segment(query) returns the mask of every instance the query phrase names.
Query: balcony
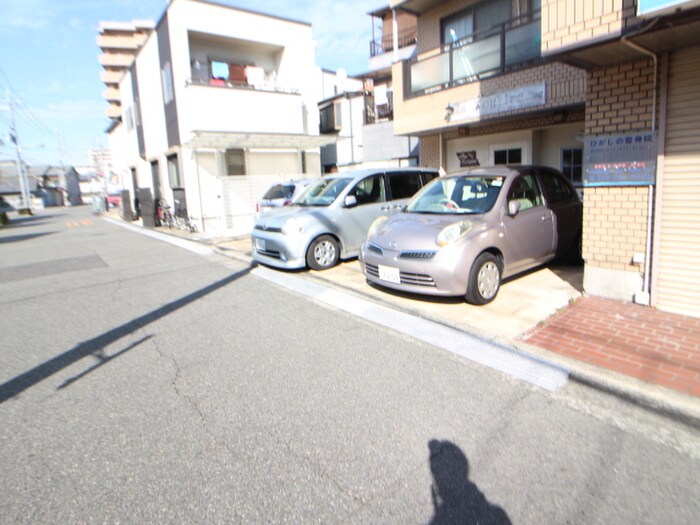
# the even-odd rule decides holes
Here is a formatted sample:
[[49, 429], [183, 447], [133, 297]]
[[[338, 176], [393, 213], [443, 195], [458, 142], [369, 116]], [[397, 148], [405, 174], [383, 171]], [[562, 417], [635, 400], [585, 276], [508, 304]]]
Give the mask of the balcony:
[[[370, 56], [374, 57], [393, 51], [394, 46], [393, 35], [389, 33], [370, 42]], [[399, 49], [410, 46], [415, 45], [417, 40], [417, 31], [415, 27], [402, 30], [398, 32], [398, 47]]]
[[134, 54], [128, 54], [104, 53], [99, 56], [99, 63], [104, 67], [114, 67], [118, 68], [120, 67], [125, 68], [131, 66], [134, 60]]
[[437, 50], [428, 56], [410, 63], [407, 96], [418, 96], [476, 81], [536, 63], [541, 59], [541, 24], [539, 11], [526, 16], [511, 20], [500, 26], [472, 35], [467, 39], [455, 42]]
[[235, 84], [229, 81], [221, 82], [217, 79], [212, 79], [215, 83], [193, 80], [188, 80], [184, 101], [177, 106], [183, 111], [184, 131], [207, 131], [269, 133], [304, 133], [304, 105], [300, 95], [290, 90], [285, 90], [273, 85], [257, 88], [251, 85]]

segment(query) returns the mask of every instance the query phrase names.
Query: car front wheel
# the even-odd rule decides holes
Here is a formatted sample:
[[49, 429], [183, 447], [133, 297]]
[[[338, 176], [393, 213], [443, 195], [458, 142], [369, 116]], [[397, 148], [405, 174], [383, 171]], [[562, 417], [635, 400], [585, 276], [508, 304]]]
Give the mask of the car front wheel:
[[483, 305], [492, 301], [496, 296], [499, 290], [501, 281], [501, 265], [499, 259], [493, 254], [487, 252], [481, 254], [475, 261], [471, 269], [465, 298], [468, 303], [479, 305]]
[[324, 270], [332, 267], [338, 262], [339, 256], [339, 244], [334, 238], [328, 235], [322, 235], [314, 240], [309, 246], [306, 257], [307, 264], [311, 269], [318, 270]]

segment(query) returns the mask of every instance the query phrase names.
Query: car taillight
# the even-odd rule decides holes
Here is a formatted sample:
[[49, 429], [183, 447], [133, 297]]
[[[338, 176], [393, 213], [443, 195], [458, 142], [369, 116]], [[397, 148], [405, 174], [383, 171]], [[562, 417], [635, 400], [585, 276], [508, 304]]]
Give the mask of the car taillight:
[[256, 207], [255, 205], [256, 213], [258, 213], [260, 212], [260, 207], [259, 202], [256, 202]]
[[284, 201], [283, 206], [286, 206], [291, 204], [293, 202], [289, 199]]

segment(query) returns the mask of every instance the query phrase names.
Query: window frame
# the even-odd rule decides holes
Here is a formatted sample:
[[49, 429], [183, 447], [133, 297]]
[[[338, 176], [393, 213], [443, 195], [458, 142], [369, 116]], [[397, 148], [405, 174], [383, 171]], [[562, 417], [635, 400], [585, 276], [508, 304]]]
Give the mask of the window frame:
[[170, 155], [166, 156], [166, 160], [168, 172], [168, 178], [169, 184], [171, 189], [184, 189], [184, 183], [179, 164], [179, 157], [177, 153]]
[[[224, 168], [224, 172], [226, 176], [236, 177], [239, 176], [247, 176], [247, 167], [246, 150], [239, 148], [230, 148], [225, 150], [223, 156]], [[229, 163], [229, 154], [235, 153], [240, 154], [241, 163], [236, 165], [235, 166]], [[231, 173], [231, 167], [241, 167], [240, 173]]]
[[[560, 151], [560, 170], [569, 181], [574, 187], [583, 186], [583, 147], [563, 147]], [[565, 159], [565, 153], [570, 152], [572, 156], [570, 165], [566, 168], [564, 163]], [[577, 152], [580, 156], [580, 164], [576, 164], [574, 161], [574, 156]], [[578, 169], [578, 178], [575, 177], [575, 173], [573, 171]]]

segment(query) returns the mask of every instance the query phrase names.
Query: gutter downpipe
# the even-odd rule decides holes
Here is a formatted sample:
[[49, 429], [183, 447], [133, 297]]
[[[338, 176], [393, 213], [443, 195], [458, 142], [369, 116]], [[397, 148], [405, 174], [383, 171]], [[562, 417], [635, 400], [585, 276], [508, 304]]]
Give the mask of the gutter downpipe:
[[[642, 292], [634, 295], [634, 303], [651, 306], [651, 296], [650, 292], [651, 280], [650, 274], [651, 270], [652, 242], [652, 230], [654, 222], [654, 184], [648, 185], [648, 209], [647, 234], [644, 264], [644, 275]], [[658, 72], [658, 58], [657, 54], [627, 39], [627, 36], [622, 36], [621, 42], [631, 48], [639, 52], [652, 58], [654, 66], [654, 83], [652, 99], [652, 111], [651, 128], [653, 134], [656, 130], [657, 88], [659, 79]], [[660, 167], [663, 159], [662, 146], [662, 142], [659, 138], [657, 145], [657, 185]], [[656, 19], [647, 29], [652, 25], [659, 19]]]

